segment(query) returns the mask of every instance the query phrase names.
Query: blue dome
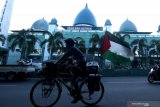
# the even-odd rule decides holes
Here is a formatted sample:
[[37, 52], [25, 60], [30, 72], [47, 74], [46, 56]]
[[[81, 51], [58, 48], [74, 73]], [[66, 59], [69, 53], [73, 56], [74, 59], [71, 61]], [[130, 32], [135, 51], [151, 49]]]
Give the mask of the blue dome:
[[49, 24], [56, 25], [58, 26], [57, 21], [56, 17], [55, 19], [54, 17]]
[[32, 29], [43, 30], [47, 31], [49, 27], [49, 25], [47, 21], [43, 18], [44, 19], [40, 19], [34, 22], [31, 27]]
[[74, 21], [74, 25], [73, 23], [74, 26], [84, 24], [86, 25], [97, 26], [96, 20], [94, 16], [90, 10], [89, 9], [87, 5], [87, 3], [85, 7], [85, 8], [81, 10], [77, 16], [76, 17]]
[[120, 30], [118, 31], [123, 32], [137, 32], [137, 29], [134, 23], [133, 23], [129, 20], [128, 19], [122, 23], [120, 27]]
[[112, 25], [110, 20], [108, 18], [105, 22], [105, 26], [111, 26]]

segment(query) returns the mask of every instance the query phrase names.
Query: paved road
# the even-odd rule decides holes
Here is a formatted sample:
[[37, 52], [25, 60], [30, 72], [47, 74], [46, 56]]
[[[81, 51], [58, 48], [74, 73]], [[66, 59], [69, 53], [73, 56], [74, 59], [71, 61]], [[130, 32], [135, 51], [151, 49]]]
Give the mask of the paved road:
[[[147, 82], [146, 77], [117, 77], [113, 78], [110, 78], [104, 79], [104, 84], [106, 84], [106, 94], [105, 99], [107, 103], [106, 102], [106, 107], [128, 107], [126, 106], [130, 104], [130, 102], [144, 102], [153, 103], [150, 101], [160, 101], [160, 93], [159, 95], [160, 89], [160, 83], [150, 84]], [[136, 105], [129, 105], [132, 107], [145, 107], [143, 106], [139, 106], [135, 104]], [[160, 107], [160, 104], [159, 102], [155, 102], [156, 104], [159, 103], [159, 106], [155, 106], [157, 107]], [[149, 107], [152, 107], [151, 103]]]
[[[150, 84], [147, 82], [146, 77], [105, 77], [101, 79], [103, 83], [105, 88], [105, 94], [102, 100], [96, 107], [160, 107], [160, 83]], [[24, 81], [14, 82], [9, 82], [1, 80], [0, 83], [0, 107], [33, 107], [29, 99], [29, 93], [32, 86], [37, 80], [35, 79], [28, 79]], [[62, 96], [61, 97], [59, 101], [55, 106], [56, 107], [85, 107], [85, 105], [80, 102], [76, 104], [71, 104], [72, 98], [68, 95], [67, 90], [63, 90]]]

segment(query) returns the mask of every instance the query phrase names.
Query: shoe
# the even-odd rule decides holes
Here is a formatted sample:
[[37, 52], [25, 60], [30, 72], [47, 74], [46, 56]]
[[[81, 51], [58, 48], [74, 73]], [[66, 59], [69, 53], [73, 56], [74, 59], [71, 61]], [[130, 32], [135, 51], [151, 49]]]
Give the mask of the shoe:
[[73, 101], [70, 103], [74, 104], [78, 102], [78, 101], [82, 99], [82, 97], [81, 96], [77, 97], [79, 96], [75, 97]]

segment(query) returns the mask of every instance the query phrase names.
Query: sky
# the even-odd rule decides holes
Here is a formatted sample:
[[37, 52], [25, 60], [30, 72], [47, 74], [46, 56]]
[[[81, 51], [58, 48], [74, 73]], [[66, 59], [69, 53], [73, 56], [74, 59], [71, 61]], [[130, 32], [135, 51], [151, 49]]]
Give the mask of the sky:
[[[157, 0], [14, 0], [11, 21], [9, 30], [16, 30], [27, 29], [31, 27], [33, 23], [39, 19], [43, 18], [49, 22], [50, 22], [52, 18], [56, 18], [59, 26], [72, 26], [75, 18], [80, 11], [85, 8], [86, 2], [88, 5], [88, 7], [94, 15], [96, 19], [98, 28], [99, 27], [103, 27], [106, 20], [108, 19], [111, 21], [112, 25], [112, 31], [119, 31], [119, 29], [122, 23], [127, 19], [131, 21], [136, 25], [138, 32], [156, 32], [158, 29], [159, 24], [160, 26], [160, 10], [159, 1]], [[5, 0], [0, 0], [0, 13], [1, 13], [3, 5]]]

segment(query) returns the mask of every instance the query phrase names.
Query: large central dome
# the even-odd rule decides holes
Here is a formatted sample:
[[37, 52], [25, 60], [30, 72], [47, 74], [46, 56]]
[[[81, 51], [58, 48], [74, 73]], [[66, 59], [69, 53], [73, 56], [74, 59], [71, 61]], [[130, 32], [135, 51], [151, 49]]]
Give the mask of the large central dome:
[[85, 8], [79, 12], [79, 13], [76, 17], [74, 21], [74, 25], [73, 23], [74, 26], [83, 25], [97, 26], [96, 20], [94, 16], [90, 10], [89, 9], [87, 5], [87, 3], [85, 7]]

